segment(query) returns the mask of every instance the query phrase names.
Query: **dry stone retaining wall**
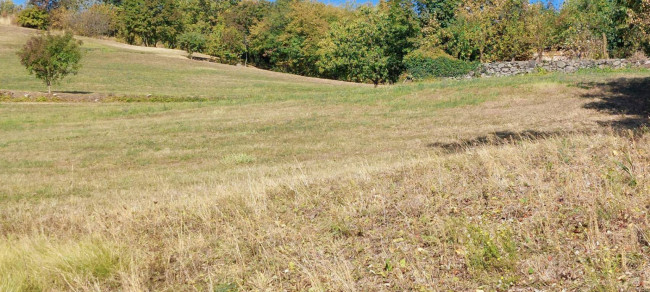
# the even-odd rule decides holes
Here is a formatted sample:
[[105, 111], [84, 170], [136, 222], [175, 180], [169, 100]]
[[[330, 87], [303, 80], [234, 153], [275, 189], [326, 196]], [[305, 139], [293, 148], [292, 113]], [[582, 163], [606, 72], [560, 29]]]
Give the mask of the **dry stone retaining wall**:
[[503, 62], [486, 63], [481, 65], [479, 72], [481, 77], [498, 76], [508, 76], [535, 72], [538, 68], [553, 72], [573, 72], [583, 68], [613, 68], [615, 69], [629, 67], [643, 67], [650, 68], [650, 61], [634, 61], [623, 59], [607, 59], [603, 60], [570, 60], [544, 61], [540, 63], [535, 61], [525, 61]]

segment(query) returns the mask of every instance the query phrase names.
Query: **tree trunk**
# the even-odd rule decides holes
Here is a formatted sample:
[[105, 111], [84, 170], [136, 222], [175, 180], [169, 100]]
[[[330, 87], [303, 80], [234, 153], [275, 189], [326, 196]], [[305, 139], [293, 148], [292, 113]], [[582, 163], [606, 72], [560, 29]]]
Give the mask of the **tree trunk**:
[[603, 43], [603, 58], [605, 59], [609, 59], [609, 57], [607, 47], [607, 38], [605, 33], [602, 33]]
[[48, 95], [51, 95], [51, 82], [49, 81], [46, 82], [48, 89]]
[[543, 59], [543, 49], [541, 48], [539, 49], [538, 50], [538, 62], [541, 63], [542, 63]]

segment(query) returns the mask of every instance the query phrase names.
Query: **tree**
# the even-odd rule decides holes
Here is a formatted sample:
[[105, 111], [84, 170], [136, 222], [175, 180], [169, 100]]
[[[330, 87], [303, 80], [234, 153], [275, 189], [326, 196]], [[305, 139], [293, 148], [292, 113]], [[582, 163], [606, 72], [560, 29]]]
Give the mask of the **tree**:
[[386, 13], [376, 8], [366, 7], [360, 7], [353, 19], [345, 19], [333, 26], [327, 39], [322, 43], [321, 56], [318, 64], [322, 73], [326, 76], [333, 78], [357, 82], [371, 82], [376, 86], [380, 83], [392, 80], [389, 72], [390, 58], [386, 41], [389, 37], [388, 19]]
[[30, 74], [34, 74], [38, 78], [44, 81], [48, 88], [48, 93], [51, 94], [51, 85], [57, 83], [69, 74], [77, 74], [80, 68], [81, 52], [80, 48], [81, 42], [74, 39], [72, 33], [67, 33], [63, 35], [53, 35], [48, 33], [44, 35], [35, 36], [29, 39], [22, 49], [18, 53], [21, 63], [26, 67]]
[[527, 34], [530, 39], [530, 43], [537, 53], [538, 62], [542, 61], [544, 51], [555, 43], [554, 34], [555, 36], [555, 27], [556, 17], [555, 12], [551, 7], [546, 7], [540, 3], [538, 3], [530, 6], [529, 12], [526, 23], [527, 27]]
[[453, 23], [448, 26], [446, 35], [451, 39], [447, 42], [447, 49], [451, 54], [460, 59], [468, 61], [477, 59], [482, 62], [486, 60], [486, 52], [496, 32], [494, 23], [497, 19], [497, 5], [491, 1], [487, 0], [465, 0], [458, 9], [456, 18]]
[[188, 52], [188, 58], [192, 59], [193, 52], [199, 52], [204, 49], [206, 44], [206, 40], [205, 36], [199, 33], [195, 32], [188, 32], [182, 34], [179, 38], [178, 43], [179, 41], [180, 48]]
[[177, 7], [175, 0], [126, 0], [122, 2], [122, 10], [119, 18], [121, 23], [120, 34], [129, 44], [133, 44], [140, 40], [145, 46], [154, 46], [159, 42], [163, 42], [169, 47], [175, 47], [177, 35], [182, 31], [182, 21], [180, 11]]
[[610, 42], [618, 38], [616, 30], [616, 25], [612, 16], [616, 14], [617, 6], [612, 0], [567, 0], [564, 4], [559, 18], [560, 28], [560, 35], [563, 41], [564, 48], [571, 50], [580, 58], [586, 57], [595, 58], [607, 58], [609, 54], [608, 49]]
[[5, 17], [6, 17], [19, 11], [19, 6], [15, 4], [14, 3], [13, 1], [9, 0], [0, 0], [0, 16]]
[[380, 2], [379, 9], [384, 10], [386, 14], [388, 31], [385, 41], [386, 42], [389, 67], [388, 69], [391, 81], [396, 81], [399, 75], [404, 71], [405, 67], [403, 63], [404, 56], [414, 49], [418, 43], [417, 39], [421, 37], [421, 28], [413, 6], [411, 2], [406, 0], [390, 0], [387, 2]]
[[420, 19], [423, 25], [428, 24], [431, 20], [435, 20], [441, 28], [445, 28], [455, 21], [457, 8], [462, 4], [462, 0], [415, 0], [415, 5], [419, 14]]
[[20, 12], [17, 18], [18, 24], [24, 27], [40, 29], [42, 30], [48, 27], [50, 22], [48, 13], [44, 10], [34, 6], [25, 9]]
[[510, 61], [521, 60], [526, 60], [530, 59], [531, 46], [526, 25], [527, 17], [528, 0], [500, 0], [496, 1], [492, 1], [494, 4], [495, 19], [492, 24], [494, 27], [493, 31], [495, 32], [492, 44], [493, 48], [492, 53], [492, 58], [498, 60], [506, 60]]
[[628, 9], [629, 23], [630, 24], [637, 27], [641, 33], [643, 37], [643, 39], [646, 43], [650, 41], [650, 0], [637, 0], [627, 4]]
[[258, 66], [269, 68], [275, 70], [311, 76], [320, 76], [316, 63], [321, 42], [327, 35], [332, 24], [348, 12], [338, 8], [320, 3], [300, 0], [295, 1], [279, 0], [270, 5], [267, 15], [250, 28], [250, 51]]

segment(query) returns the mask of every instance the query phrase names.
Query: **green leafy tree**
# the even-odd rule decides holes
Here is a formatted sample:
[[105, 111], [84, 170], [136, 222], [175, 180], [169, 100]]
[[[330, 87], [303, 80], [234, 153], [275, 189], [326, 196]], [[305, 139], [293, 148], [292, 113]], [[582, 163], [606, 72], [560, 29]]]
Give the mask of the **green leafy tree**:
[[18, 15], [17, 20], [18, 24], [24, 27], [33, 28], [44, 30], [48, 27], [50, 22], [48, 13], [43, 9], [39, 8], [35, 6], [31, 6], [21, 11]]
[[328, 34], [330, 26], [348, 12], [339, 8], [316, 2], [302, 1], [288, 1], [283, 0], [273, 3], [268, 14], [251, 28], [251, 51], [258, 66], [280, 71], [312, 76], [316, 76], [320, 74], [316, 65], [320, 43]]
[[646, 54], [650, 54], [650, 0], [617, 0], [618, 8], [614, 21], [618, 29], [617, 34], [620, 38], [613, 40], [614, 49], [617, 55], [622, 56], [628, 56], [636, 52], [645, 48]]
[[446, 29], [446, 33], [448, 40], [446, 43], [447, 50], [456, 57], [462, 60], [478, 60], [482, 62], [487, 60], [486, 54], [496, 32], [494, 23], [497, 19], [498, 13], [498, 2], [486, 0], [467, 0], [458, 8], [457, 17], [453, 23]]
[[385, 41], [387, 46], [386, 50], [389, 57], [389, 73], [391, 81], [396, 81], [399, 75], [404, 71], [405, 67], [403, 63], [404, 56], [417, 47], [418, 40], [421, 36], [421, 28], [412, 2], [404, 0], [390, 0], [387, 2], [380, 2], [379, 9], [385, 11], [388, 31]]
[[21, 63], [26, 67], [30, 74], [34, 74], [38, 78], [44, 81], [48, 88], [48, 93], [51, 94], [51, 86], [70, 74], [77, 74], [80, 68], [81, 52], [80, 48], [81, 42], [74, 39], [72, 33], [67, 33], [63, 35], [54, 35], [48, 33], [30, 38], [24, 46], [18, 53]]
[[553, 8], [545, 6], [539, 3], [530, 6], [528, 13], [527, 20], [525, 23], [527, 26], [527, 32], [526, 34], [529, 38], [530, 43], [537, 53], [537, 61], [542, 62], [544, 50], [556, 44], [555, 33], [556, 35], [556, 14]]
[[221, 42], [227, 46], [234, 49], [231, 54], [243, 59], [245, 67], [248, 63], [250, 50], [251, 36], [251, 29], [263, 16], [266, 3], [255, 1], [244, 1], [230, 7], [222, 13], [221, 22], [223, 32]]
[[529, 5], [527, 0], [500, 0], [493, 1], [494, 17], [495, 21], [492, 22], [494, 35], [492, 38], [492, 50], [491, 54], [493, 60], [505, 60], [510, 61], [530, 59], [532, 49], [529, 36], [526, 25], [528, 12], [527, 9]]
[[415, 0], [415, 5], [419, 14], [420, 19], [423, 25], [428, 24], [431, 20], [435, 20], [441, 28], [445, 28], [455, 21], [457, 8], [462, 4], [462, 0]]
[[352, 19], [345, 19], [333, 26], [328, 37], [322, 44], [321, 57], [318, 63], [321, 71], [324, 75], [332, 78], [358, 82], [371, 82], [376, 86], [381, 83], [391, 81], [390, 70], [390, 57], [388, 53], [389, 49], [386, 41], [389, 37], [388, 17], [383, 11], [369, 7], [360, 7]]
[[177, 37], [182, 31], [182, 20], [180, 11], [177, 7], [175, 0], [126, 0], [122, 2], [121, 13], [119, 17], [121, 25], [119, 34], [128, 44], [134, 44], [139, 41], [146, 46], [154, 46], [159, 42], [163, 42], [169, 47], [175, 47], [176, 43]]
[[563, 48], [572, 51], [574, 55], [580, 58], [588, 57], [593, 58], [607, 58], [609, 54], [608, 47], [610, 42], [618, 38], [613, 16], [616, 14], [617, 6], [612, 0], [567, 0], [564, 4], [560, 14], [559, 20], [560, 28], [559, 30]]
[[178, 40], [180, 48], [188, 52], [188, 56], [191, 60], [194, 52], [200, 52], [205, 49], [206, 39], [204, 35], [200, 33], [196, 32], [188, 32], [181, 34]]

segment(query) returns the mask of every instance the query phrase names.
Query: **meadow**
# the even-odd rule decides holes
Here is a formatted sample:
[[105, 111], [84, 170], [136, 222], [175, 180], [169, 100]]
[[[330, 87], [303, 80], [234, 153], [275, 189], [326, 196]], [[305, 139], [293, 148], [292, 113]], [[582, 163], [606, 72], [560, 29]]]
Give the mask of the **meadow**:
[[650, 70], [585, 70], [574, 74], [546, 74], [465, 80], [443, 80], [378, 87], [305, 77], [186, 59], [176, 50], [140, 50], [102, 40], [83, 38], [84, 57], [82, 71], [54, 88], [58, 97], [39, 98], [47, 88], [19, 65], [15, 52], [36, 31], [0, 25], [0, 263], [0, 290], [5, 291], [404, 291], [476, 291], [590, 290], [601, 291], [650, 289], [650, 129]]

